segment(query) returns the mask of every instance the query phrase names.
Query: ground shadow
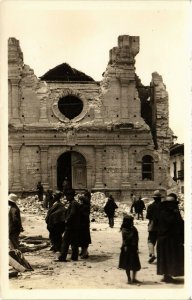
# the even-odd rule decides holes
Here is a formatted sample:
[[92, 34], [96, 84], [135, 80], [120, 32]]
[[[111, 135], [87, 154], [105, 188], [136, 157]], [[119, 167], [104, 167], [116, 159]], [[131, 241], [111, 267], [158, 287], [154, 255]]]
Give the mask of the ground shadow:
[[143, 286], [144, 285], [157, 285], [161, 284], [161, 282], [153, 281], [143, 281], [139, 284]]
[[183, 285], [184, 283], [184, 278], [174, 278], [174, 283], [172, 284], [179, 284]]
[[[141, 285], [157, 285], [161, 284], [160, 285], [164, 284], [168, 284], [170, 283], [166, 283], [161, 281], [143, 281], [142, 280]], [[171, 284], [175, 285], [173, 284], [178, 285], [178, 284], [183, 285], [184, 283], [184, 279], [179, 278], [178, 280], [178, 278], [173, 280], [175, 281], [172, 283]]]
[[108, 260], [112, 258], [112, 255], [89, 255], [89, 258], [85, 260], [93, 263], [102, 262]]

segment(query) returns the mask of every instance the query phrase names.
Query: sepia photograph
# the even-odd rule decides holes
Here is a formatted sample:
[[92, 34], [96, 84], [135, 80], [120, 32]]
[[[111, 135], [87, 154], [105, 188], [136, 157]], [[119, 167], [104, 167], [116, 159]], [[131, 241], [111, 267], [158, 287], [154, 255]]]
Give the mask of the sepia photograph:
[[0, 85], [1, 95], [1, 145], [0, 149], [1, 167], [1, 239], [0, 258], [1, 262], [0, 295], [3, 299], [190, 299], [191, 295], [191, 152], [191, 41], [190, 1], [13, 1], [1, 1], [1, 77]]

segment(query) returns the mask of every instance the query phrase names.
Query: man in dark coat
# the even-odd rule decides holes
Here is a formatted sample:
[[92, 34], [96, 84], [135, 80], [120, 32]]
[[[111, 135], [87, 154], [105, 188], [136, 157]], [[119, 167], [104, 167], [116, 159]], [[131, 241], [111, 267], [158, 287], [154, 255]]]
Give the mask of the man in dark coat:
[[20, 213], [20, 210], [16, 203], [17, 199], [18, 199], [17, 195], [13, 194], [9, 194], [8, 198], [9, 206], [9, 211], [8, 215], [9, 221], [9, 240], [10, 248], [13, 249], [19, 249], [19, 236], [20, 234], [23, 230]]
[[104, 207], [104, 210], [108, 218], [109, 222], [109, 225], [112, 229], [114, 226], [114, 217], [115, 211], [118, 207], [116, 203], [115, 202], [114, 197], [113, 199], [112, 195], [110, 195], [106, 204]]
[[52, 246], [50, 250], [56, 251], [54, 252], [61, 251], [62, 235], [65, 229], [65, 218], [66, 210], [64, 205], [60, 201], [62, 194], [60, 191], [56, 191], [53, 198], [54, 202], [50, 209], [48, 210], [46, 218], [47, 228], [49, 231], [50, 235], [49, 235], [52, 245]]
[[159, 212], [159, 204], [160, 206], [162, 196], [159, 190], [156, 190], [154, 193], [153, 197], [154, 201], [148, 206], [147, 211], [146, 217], [149, 221], [148, 226], [148, 242], [149, 254], [149, 258], [148, 262], [151, 263], [156, 259], [155, 253], [154, 250], [157, 240], [157, 216]]
[[80, 216], [80, 211], [79, 204], [74, 198], [75, 194], [75, 190], [74, 189], [70, 189], [65, 192], [65, 194], [66, 198], [69, 203], [69, 206], [66, 213], [65, 232], [63, 237], [61, 250], [61, 254], [58, 258], [59, 261], [65, 262], [68, 254], [69, 247], [71, 244], [72, 251], [71, 258], [74, 262], [78, 260], [78, 240], [79, 236]]
[[45, 199], [43, 204], [44, 208], [51, 208], [54, 202], [53, 191], [50, 189], [48, 189], [45, 195]]
[[90, 225], [90, 210], [91, 206], [90, 199], [91, 201], [91, 196], [90, 192], [86, 191], [83, 196], [80, 197], [80, 218], [79, 237], [79, 247], [81, 247], [81, 255], [80, 253], [81, 258], [88, 258], [88, 248], [89, 244], [91, 244]]
[[164, 275], [162, 281], [168, 283], [172, 283], [176, 282], [172, 277], [180, 276], [184, 276], [184, 222], [180, 214], [176, 195], [172, 193], [167, 196], [166, 200], [162, 202], [160, 206], [160, 210], [157, 221], [158, 228], [157, 249], [157, 275]]
[[37, 185], [37, 190], [39, 201], [43, 201], [43, 198], [44, 190], [43, 186], [40, 181], [39, 181]]
[[143, 221], [143, 210], [145, 209], [145, 205], [143, 200], [142, 200], [140, 196], [139, 199], [134, 202], [132, 206], [132, 208], [136, 209], [135, 210], [136, 215], [137, 213], [137, 218], [139, 221], [140, 215]]

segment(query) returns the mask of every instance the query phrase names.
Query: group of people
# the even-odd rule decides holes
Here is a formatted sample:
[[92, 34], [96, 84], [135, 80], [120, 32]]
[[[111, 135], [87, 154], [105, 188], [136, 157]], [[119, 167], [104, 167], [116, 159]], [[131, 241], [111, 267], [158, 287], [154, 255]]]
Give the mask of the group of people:
[[[182, 276], [184, 275], [184, 222], [181, 216], [178, 205], [177, 195], [173, 193], [169, 194], [164, 200], [161, 194], [157, 189], [153, 194], [154, 201], [148, 206], [146, 218], [149, 220], [148, 229], [149, 263], [151, 263], [157, 258], [157, 275], [163, 275], [162, 281], [168, 283], [177, 283], [173, 277]], [[121, 250], [119, 262], [119, 268], [126, 270], [128, 281], [128, 283], [136, 283], [140, 282], [136, 278], [136, 274], [141, 268], [138, 251], [139, 234], [133, 223], [134, 218], [130, 215], [124, 216], [122, 226], [121, 224], [122, 240], [123, 240]], [[155, 254], [155, 244], [156, 248], [157, 256]]]
[[60, 252], [60, 256], [58, 258], [59, 261], [66, 262], [69, 246], [71, 246], [71, 260], [76, 261], [78, 260], [79, 252], [79, 248], [81, 248], [80, 254], [81, 258], [88, 258], [88, 247], [91, 242], [90, 229], [90, 218], [91, 196], [90, 192], [86, 191], [79, 197], [79, 201], [75, 200], [75, 189], [67, 189], [64, 194], [67, 204], [61, 203], [62, 192], [56, 191], [53, 197], [53, 205], [49, 209], [47, 213], [46, 219], [47, 227], [52, 245], [51, 250], [55, 252]]
[[[163, 198], [160, 191], [155, 191], [153, 197], [153, 202], [148, 205], [146, 214], [146, 218], [149, 220], [148, 225], [148, 240], [149, 258], [148, 262], [152, 263], [157, 259], [157, 275], [163, 275], [162, 281], [169, 283], [175, 282], [174, 277], [184, 275], [184, 222], [179, 211], [178, 204], [177, 195], [173, 193], [169, 194], [167, 197]], [[66, 263], [70, 245], [71, 247], [71, 260], [77, 261], [79, 256], [84, 259], [89, 257], [88, 248], [91, 243], [90, 226], [91, 193], [87, 190], [79, 196], [79, 201], [75, 200], [75, 190], [70, 188], [65, 190], [64, 195], [66, 200], [65, 204], [60, 201], [63, 196], [63, 192], [57, 191], [51, 195], [47, 215], [45, 219], [51, 243], [51, 250], [55, 252], [59, 252], [58, 261]], [[126, 271], [128, 282], [130, 284], [139, 282], [136, 277], [137, 272], [141, 269], [138, 247], [139, 239], [139, 234], [137, 229], [134, 225], [134, 216], [131, 214], [124, 214], [123, 221], [120, 229], [122, 234], [122, 243], [119, 260], [119, 268]], [[23, 228], [21, 222], [20, 212], [16, 202], [18, 197], [14, 194], [10, 194], [8, 198], [9, 202], [9, 239], [11, 248], [19, 249], [19, 235]], [[107, 202], [104, 207], [104, 211], [108, 217], [109, 221], [109, 226], [113, 229], [115, 211], [118, 207], [115, 202], [113, 197], [110, 195]], [[134, 207], [132, 204], [131, 211]]]

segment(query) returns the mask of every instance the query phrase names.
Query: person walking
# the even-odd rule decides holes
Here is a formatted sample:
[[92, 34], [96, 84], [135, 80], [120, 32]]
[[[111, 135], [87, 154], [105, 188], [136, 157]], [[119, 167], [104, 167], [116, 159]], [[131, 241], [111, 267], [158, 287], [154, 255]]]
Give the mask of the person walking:
[[75, 190], [73, 189], [68, 189], [65, 193], [66, 198], [69, 203], [69, 204], [68, 208], [66, 212], [65, 231], [62, 241], [61, 252], [60, 257], [59, 255], [58, 260], [62, 262], [66, 262], [68, 260], [66, 260], [70, 244], [72, 249], [71, 260], [76, 261], [78, 260], [78, 242], [79, 236], [80, 216], [80, 206], [78, 202], [74, 199], [75, 195]]
[[23, 230], [20, 213], [20, 210], [16, 203], [18, 199], [18, 196], [12, 193], [8, 196], [9, 211], [8, 215], [9, 225], [9, 245], [11, 250], [14, 249], [19, 249], [19, 236], [20, 234]]
[[90, 211], [91, 205], [90, 201], [91, 199], [91, 195], [89, 191], [85, 191], [84, 195], [80, 197], [80, 203], [81, 201], [80, 208], [80, 219], [79, 238], [79, 247], [81, 247], [81, 251], [80, 256], [85, 259], [89, 257], [88, 250], [89, 244], [91, 244], [90, 225]]
[[50, 234], [49, 235], [51, 242], [52, 245], [50, 250], [55, 251], [53, 252], [61, 251], [62, 235], [65, 229], [65, 218], [66, 210], [64, 204], [62, 204], [60, 200], [62, 196], [62, 194], [60, 191], [56, 191], [53, 197], [54, 204], [53, 202], [53, 204], [48, 211], [45, 220], [47, 224], [47, 228]]
[[42, 203], [43, 199], [44, 190], [43, 186], [40, 181], [39, 181], [37, 185], [37, 190], [39, 202], [40, 200]]
[[[133, 223], [134, 218], [130, 215], [126, 215], [123, 219], [123, 222], [121, 226], [122, 238], [122, 243], [120, 255], [119, 260], [119, 268], [125, 270], [127, 275], [128, 280], [128, 284], [141, 283], [136, 278], [137, 271], [141, 270], [141, 266], [138, 253], [138, 243], [139, 239], [138, 232], [136, 228]], [[132, 272], [132, 277], [131, 275]]]
[[140, 196], [139, 199], [134, 202], [132, 206], [132, 208], [134, 208], [136, 215], [137, 213], [137, 218], [139, 221], [140, 217], [140, 215], [142, 220], [144, 219], [143, 216], [143, 210], [147, 209], [145, 207], [145, 206], [144, 202], [141, 198]]
[[180, 214], [178, 206], [177, 195], [171, 192], [166, 198], [160, 205], [160, 211], [157, 220], [158, 231], [157, 232], [157, 275], [163, 275], [162, 281], [168, 283], [176, 283], [177, 281], [173, 279], [173, 277], [182, 276], [184, 275], [184, 222]]
[[149, 254], [149, 258], [148, 262], [151, 263], [156, 259], [155, 252], [155, 247], [157, 240], [157, 218], [159, 211], [159, 204], [160, 206], [162, 196], [159, 190], [155, 190], [153, 196], [154, 201], [147, 207], [147, 212], [146, 217], [149, 221], [148, 226], [148, 244]]
[[107, 201], [107, 202], [104, 207], [104, 210], [108, 218], [109, 222], [109, 225], [112, 229], [114, 226], [114, 219], [115, 211], [118, 207], [116, 203], [115, 202], [114, 197], [113, 199], [112, 195], [110, 195]]

